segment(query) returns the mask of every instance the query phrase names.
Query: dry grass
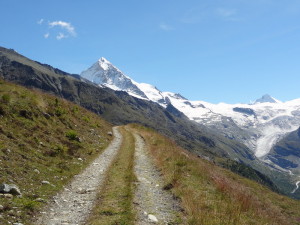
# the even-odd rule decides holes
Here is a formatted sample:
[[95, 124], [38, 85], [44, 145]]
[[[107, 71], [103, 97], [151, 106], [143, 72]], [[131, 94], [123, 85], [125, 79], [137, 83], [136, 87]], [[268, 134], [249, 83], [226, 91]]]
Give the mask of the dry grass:
[[122, 224], [127, 225], [134, 224], [135, 215], [133, 211], [133, 197], [135, 176], [133, 171], [135, 143], [133, 135], [127, 131], [123, 127], [121, 130], [123, 137], [123, 142], [121, 146], [120, 151], [115, 160], [114, 160], [107, 173], [105, 183], [101, 189], [97, 198], [97, 201], [94, 208], [92, 213], [87, 223], [93, 225], [105, 225]]
[[166, 187], [170, 189], [181, 201], [182, 206], [185, 211], [187, 224], [216, 225], [224, 224], [229, 225], [256, 224], [260, 225], [265, 224], [279, 225], [300, 224], [300, 202], [280, 195], [255, 182], [239, 176], [225, 169], [219, 167], [210, 162], [203, 160], [184, 150], [168, 139], [148, 129], [136, 125], [132, 125], [133, 129], [137, 129], [145, 139], [148, 147], [155, 160], [157, 166], [161, 169], [166, 181]]
[[[24, 197], [9, 199], [0, 198], [0, 203], [4, 208], [1, 213], [0, 224], [7, 224], [10, 222], [21, 222], [27, 224], [35, 216], [37, 212], [45, 203], [35, 201], [39, 198], [43, 198], [45, 202], [71, 180], [74, 175], [78, 173], [84, 168], [107, 146], [111, 139], [107, 132], [111, 130], [111, 125], [102, 120], [96, 115], [84, 109], [64, 100], [2, 81], [0, 81], [0, 183], [12, 183], [18, 185]], [[49, 181], [51, 185], [43, 185], [42, 180]]]

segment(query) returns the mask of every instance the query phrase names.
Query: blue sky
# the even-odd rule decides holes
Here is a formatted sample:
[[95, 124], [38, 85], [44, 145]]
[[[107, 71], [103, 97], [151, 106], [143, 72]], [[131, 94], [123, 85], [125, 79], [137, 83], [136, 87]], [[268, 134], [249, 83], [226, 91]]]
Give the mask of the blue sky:
[[11, 48], [28, 57], [72, 73], [78, 73], [87, 68], [102, 56], [106, 58], [129, 76], [138, 82], [151, 83], [163, 91], [177, 92], [192, 100], [202, 100], [216, 103], [220, 102], [235, 103], [241, 102], [246, 103], [267, 93], [278, 99], [285, 101], [300, 97], [300, 1], [296, 0], [184, 0], [153, 0], [149, 1], [131, 0], [113, 0], [109, 1], [95, 0], [50, 0], [0, 0], [1, 13], [0, 18], [1, 33], [0, 38], [0, 46]]

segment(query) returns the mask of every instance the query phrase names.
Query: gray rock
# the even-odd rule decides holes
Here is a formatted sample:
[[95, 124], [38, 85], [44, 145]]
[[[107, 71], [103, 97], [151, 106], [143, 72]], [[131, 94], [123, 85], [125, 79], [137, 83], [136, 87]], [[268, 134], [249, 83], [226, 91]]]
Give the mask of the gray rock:
[[0, 185], [0, 193], [7, 194], [17, 195], [21, 195], [21, 191], [20, 190], [16, 185], [12, 184], [4, 184], [6, 183]]
[[10, 186], [9, 185], [4, 183], [5, 184], [1, 184], [0, 187], [0, 193], [9, 193], [10, 189]]
[[113, 136], [113, 133], [111, 132], [106, 133], [111, 136]]
[[22, 195], [20, 189], [15, 185], [10, 185], [11, 188], [9, 193], [13, 195]]
[[41, 183], [46, 185], [50, 185], [50, 182], [48, 181], [42, 181]]
[[4, 207], [3, 205], [0, 205], [0, 212], [3, 211]]
[[9, 198], [9, 199], [13, 198], [13, 195], [11, 194], [4, 194], [3, 197], [5, 198]]
[[148, 219], [152, 222], [157, 223], [158, 221], [158, 219], [156, 218], [157, 217], [151, 214], [148, 214]]
[[51, 117], [52, 116], [47, 113], [44, 113], [44, 117], [47, 119], [50, 119]]
[[47, 201], [41, 198], [38, 198], [34, 200], [37, 202], [41, 202], [45, 203]]

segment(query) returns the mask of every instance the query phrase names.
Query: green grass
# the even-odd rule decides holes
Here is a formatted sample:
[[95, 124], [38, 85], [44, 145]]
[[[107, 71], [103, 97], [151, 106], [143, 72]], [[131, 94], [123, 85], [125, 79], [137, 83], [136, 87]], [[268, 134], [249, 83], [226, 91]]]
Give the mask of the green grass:
[[113, 162], [108, 171], [104, 186], [101, 188], [100, 193], [97, 198], [97, 201], [92, 213], [87, 224], [96, 225], [107, 225], [122, 224], [127, 225], [134, 224], [135, 215], [133, 211], [133, 197], [135, 176], [133, 171], [134, 159], [134, 154], [135, 144], [133, 135], [127, 131], [123, 127], [121, 130], [123, 137], [123, 142], [121, 146], [121, 149], [115, 160]]
[[[27, 224], [36, 216], [38, 212], [46, 203], [36, 201], [39, 197], [46, 202], [78, 173], [84, 168], [108, 145], [112, 138], [106, 133], [111, 130], [111, 125], [101, 119], [96, 115], [84, 109], [64, 100], [48, 95], [5, 82], [1, 80], [0, 91], [0, 183], [16, 184], [20, 189], [23, 195], [21, 198], [15, 197], [11, 199], [0, 198], [0, 204], [5, 208], [1, 213], [0, 224], [8, 224], [8, 222], [21, 222]], [[42, 184], [42, 181], [49, 181], [50, 185]]]
[[162, 171], [165, 181], [165, 188], [170, 189], [180, 200], [186, 215], [185, 224], [217, 225], [221, 225], [266, 224], [278, 225], [285, 224], [300, 224], [300, 202], [278, 194], [274, 192], [262, 185], [233, 173], [210, 162], [201, 159], [179, 147], [172, 141], [162, 136], [147, 128], [144, 128], [137, 125], [132, 125], [132, 128], [137, 130], [144, 138], [158, 168]]

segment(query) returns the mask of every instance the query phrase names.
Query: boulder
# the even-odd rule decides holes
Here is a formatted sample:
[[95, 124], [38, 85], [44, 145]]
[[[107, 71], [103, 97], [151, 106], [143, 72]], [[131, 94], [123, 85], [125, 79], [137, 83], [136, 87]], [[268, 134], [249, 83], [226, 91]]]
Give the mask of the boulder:
[[45, 185], [50, 185], [50, 182], [48, 181], [42, 181], [41, 183]]
[[21, 191], [20, 190], [16, 185], [12, 184], [6, 184], [4, 183], [0, 185], [0, 193], [7, 194], [11, 194], [15, 196], [17, 195], [21, 195]]
[[148, 219], [152, 222], [157, 223], [158, 221], [158, 219], [156, 218], [157, 217], [151, 214], [148, 214]]
[[3, 194], [5, 193], [9, 193], [10, 189], [10, 186], [9, 185], [4, 183], [5, 184], [1, 184], [0, 187], [0, 193], [4, 193]]

